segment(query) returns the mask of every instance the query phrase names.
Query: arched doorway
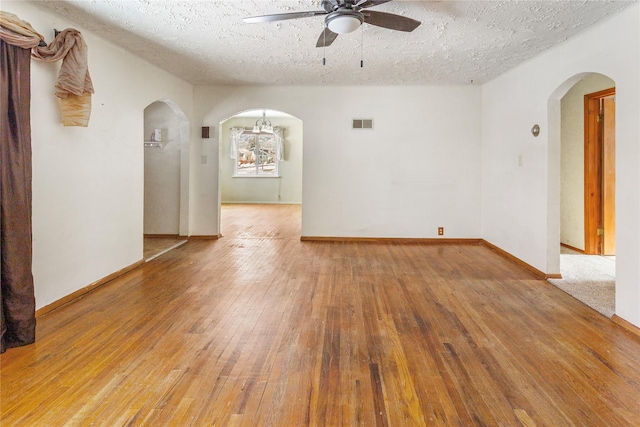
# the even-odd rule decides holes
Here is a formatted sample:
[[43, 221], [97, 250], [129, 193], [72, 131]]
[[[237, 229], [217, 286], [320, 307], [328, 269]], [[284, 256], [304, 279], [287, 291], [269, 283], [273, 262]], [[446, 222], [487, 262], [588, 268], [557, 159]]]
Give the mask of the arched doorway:
[[[555, 239], [549, 238], [549, 265], [557, 264], [562, 278], [549, 279], [552, 283], [609, 318], [615, 313], [615, 257], [587, 256], [593, 252], [594, 233], [598, 232], [598, 241], [604, 242], [593, 223], [595, 215], [599, 227], [604, 227], [604, 219], [607, 218], [610, 235], [607, 242], [615, 242], [615, 164], [615, 144], [611, 140], [606, 147], [603, 138], [608, 134], [610, 139], [615, 133], [615, 109], [609, 108], [606, 122], [599, 111], [595, 115], [591, 100], [594, 94], [608, 94], [615, 89], [615, 82], [606, 76], [595, 73], [584, 73], [569, 79], [557, 89], [549, 100], [549, 185], [550, 192], [549, 223], [557, 228]], [[612, 103], [610, 96], [606, 102]], [[595, 173], [600, 173], [596, 180]]]
[[[219, 229], [222, 235], [228, 235], [229, 227], [225, 231], [223, 208], [230, 210], [233, 205], [238, 210], [242, 206], [244, 216], [253, 209], [254, 216], [268, 216], [268, 212], [280, 212], [279, 215], [294, 215], [298, 224], [300, 223], [302, 196], [302, 186], [303, 124], [301, 120], [285, 112], [263, 108], [244, 110], [220, 122], [219, 128], [220, 142], [219, 169], [219, 184], [218, 193], [220, 218]], [[274, 130], [268, 130], [262, 125], [269, 125]], [[295, 233], [300, 236], [299, 224]], [[294, 231], [290, 228], [288, 234]]]
[[169, 100], [159, 100], [148, 105], [144, 111], [144, 216], [143, 224], [144, 242], [144, 258], [148, 260], [184, 243], [188, 234], [188, 158], [189, 124], [187, 118], [178, 105]]

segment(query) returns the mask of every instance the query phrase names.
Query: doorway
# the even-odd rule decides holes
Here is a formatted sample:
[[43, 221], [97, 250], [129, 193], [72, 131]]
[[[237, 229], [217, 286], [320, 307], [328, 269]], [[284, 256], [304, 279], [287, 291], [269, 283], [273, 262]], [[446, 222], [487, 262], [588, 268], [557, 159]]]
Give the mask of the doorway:
[[[220, 122], [219, 188], [220, 218], [219, 230], [222, 235], [229, 235], [234, 229], [233, 224], [224, 220], [229, 217], [223, 210], [223, 206], [229, 213], [233, 204], [245, 212], [254, 206], [257, 218], [269, 212], [280, 212], [276, 209], [264, 209], [268, 205], [302, 205], [302, 179], [303, 121], [283, 111], [261, 108], [244, 111]], [[249, 222], [244, 227], [253, 227], [257, 225]]]
[[[610, 99], [601, 108], [609, 110], [615, 94], [615, 82], [605, 75], [594, 73], [583, 73], [570, 78], [558, 88], [549, 100], [549, 124], [550, 165], [559, 164], [558, 175], [552, 174], [551, 179], [559, 184], [558, 193], [550, 193], [550, 196], [557, 194], [560, 200], [559, 241], [551, 238], [548, 250], [548, 264], [560, 274], [548, 281], [609, 318], [615, 313], [615, 256], [600, 256], [610, 248], [604, 249], [604, 239], [600, 238], [601, 252], [588, 253], [587, 232], [593, 218], [589, 212], [596, 213], [598, 228], [604, 228], [603, 219], [612, 217], [613, 223], [608, 224], [615, 246], [615, 133], [615, 111], [608, 111], [606, 123], [600, 112], [601, 99]], [[609, 169], [609, 177], [605, 176], [591, 180], [591, 168], [599, 172], [596, 177]], [[613, 140], [605, 151], [605, 136]], [[603, 205], [606, 198], [613, 209], [608, 209]], [[586, 101], [593, 98], [597, 101]]]
[[159, 100], [148, 105], [144, 110], [144, 194], [143, 239], [143, 258], [148, 261], [187, 242], [188, 231], [188, 157], [189, 123], [179, 106], [170, 100]]
[[615, 256], [616, 243], [615, 238], [615, 87], [584, 95], [584, 106], [585, 140], [584, 150], [585, 212], [585, 254]]

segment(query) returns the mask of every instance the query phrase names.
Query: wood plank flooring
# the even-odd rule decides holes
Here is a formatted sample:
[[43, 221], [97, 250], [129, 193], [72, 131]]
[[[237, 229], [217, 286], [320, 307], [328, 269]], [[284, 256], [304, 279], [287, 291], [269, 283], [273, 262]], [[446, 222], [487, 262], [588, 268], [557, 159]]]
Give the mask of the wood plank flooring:
[[71, 304], [38, 319], [37, 342], [31, 346], [10, 350], [1, 356], [1, 426], [467, 426], [479, 425], [530, 426], [631, 426], [640, 424], [640, 339], [543, 280], [536, 280], [526, 271], [481, 245], [300, 242], [300, 206], [253, 206], [231, 205], [223, 207], [222, 238], [214, 241], [194, 240], [149, 262]]

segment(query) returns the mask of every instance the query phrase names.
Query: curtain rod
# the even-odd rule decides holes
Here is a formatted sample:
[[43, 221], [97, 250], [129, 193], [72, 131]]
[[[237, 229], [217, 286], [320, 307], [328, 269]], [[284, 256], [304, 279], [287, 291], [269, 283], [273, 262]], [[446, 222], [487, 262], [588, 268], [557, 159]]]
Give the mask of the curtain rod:
[[[47, 43], [43, 40], [41, 40], [38, 45], [40, 47], [46, 47], [47, 45]], [[54, 38], [55, 38], [62, 32], [54, 28]]]
[[[63, 31], [59, 31], [54, 28], [53, 31], [53, 37], [54, 39]], [[40, 47], [45, 47], [47, 46], [47, 42], [43, 40], [40, 40], [40, 44], [39, 42], [38, 45]]]

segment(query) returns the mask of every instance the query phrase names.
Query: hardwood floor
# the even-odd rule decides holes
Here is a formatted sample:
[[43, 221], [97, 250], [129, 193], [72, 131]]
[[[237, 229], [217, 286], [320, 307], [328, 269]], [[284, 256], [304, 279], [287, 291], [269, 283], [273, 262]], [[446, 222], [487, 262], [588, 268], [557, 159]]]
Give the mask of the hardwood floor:
[[9, 350], [1, 356], [1, 426], [214, 426], [364, 425], [369, 426], [475, 425], [536, 426], [633, 426], [640, 421], [640, 339], [546, 282], [534, 279], [528, 272], [481, 245], [301, 242], [299, 206], [231, 206], [223, 207], [222, 238], [214, 241], [196, 240], [174, 249], [72, 303], [38, 319], [38, 340], [33, 346]]

